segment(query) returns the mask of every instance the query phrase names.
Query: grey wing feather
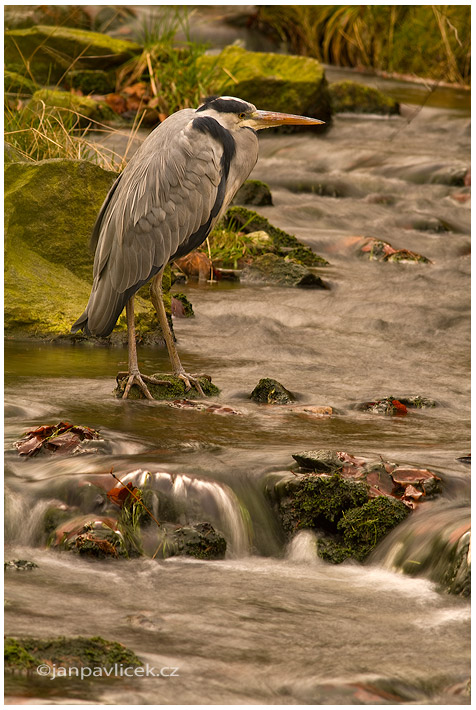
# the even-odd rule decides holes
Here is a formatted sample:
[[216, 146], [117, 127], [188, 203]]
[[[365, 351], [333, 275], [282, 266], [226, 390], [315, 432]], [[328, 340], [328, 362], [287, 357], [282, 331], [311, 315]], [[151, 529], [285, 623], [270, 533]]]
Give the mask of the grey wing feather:
[[73, 326], [73, 331], [82, 328], [97, 335], [109, 335], [128, 298], [175, 254], [178, 248], [208, 220], [215, 202], [221, 177], [221, 145], [212, 137], [201, 134], [197, 137], [191, 123], [194, 110], [183, 110], [151, 132], [111, 189], [102, 208], [95, 228], [97, 243], [94, 263], [93, 288], [86, 311]]

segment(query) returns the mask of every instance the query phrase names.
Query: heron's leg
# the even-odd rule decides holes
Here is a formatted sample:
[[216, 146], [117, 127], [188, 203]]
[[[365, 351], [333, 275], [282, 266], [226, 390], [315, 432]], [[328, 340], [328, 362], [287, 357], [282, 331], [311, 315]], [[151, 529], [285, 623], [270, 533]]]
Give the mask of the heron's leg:
[[157, 313], [159, 322], [166, 344], [174, 375], [175, 375], [184, 381], [188, 390], [193, 385], [201, 396], [205, 396], [200, 384], [195, 376], [189, 375], [185, 372], [180, 360], [169, 325], [163, 301], [162, 281], [164, 266], [152, 280], [151, 285], [151, 298]]
[[136, 384], [140, 387], [146, 398], [152, 400], [153, 398], [147, 386], [144, 382], [140, 373], [138, 366], [136, 339], [134, 315], [134, 297], [132, 296], [127, 302], [126, 309], [128, 336], [128, 369], [129, 375], [123, 395], [123, 399], [127, 398], [129, 394], [132, 385]]

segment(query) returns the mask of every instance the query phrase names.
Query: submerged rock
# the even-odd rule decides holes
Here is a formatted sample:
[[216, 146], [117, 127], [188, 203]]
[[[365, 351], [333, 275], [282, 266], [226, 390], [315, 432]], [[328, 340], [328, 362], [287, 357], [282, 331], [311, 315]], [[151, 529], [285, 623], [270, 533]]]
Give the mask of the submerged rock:
[[222, 222], [225, 227], [231, 229], [238, 229], [247, 234], [255, 232], [265, 232], [271, 239], [273, 248], [266, 247], [266, 251], [272, 251], [281, 256], [287, 256], [306, 266], [324, 266], [328, 265], [327, 260], [322, 257], [315, 254], [310, 248], [305, 246], [294, 236], [272, 225], [267, 219], [256, 212], [240, 206], [233, 206], [228, 209]]
[[97, 635], [96, 637], [75, 637], [71, 638], [63, 637], [44, 639], [25, 637], [18, 639], [11, 637], [5, 637], [5, 665], [7, 671], [17, 671], [32, 670], [41, 665], [54, 665], [58, 670], [62, 669], [86, 667], [102, 667], [109, 668], [117, 664], [125, 666], [141, 666], [142, 663], [135, 653], [118, 642], [105, 640]]
[[236, 46], [226, 46], [218, 56], [203, 56], [198, 59], [197, 64], [215, 72], [216, 79], [212, 77], [211, 93], [236, 96], [255, 104], [258, 108], [315, 117], [327, 122], [331, 120], [331, 105], [323, 66], [315, 59], [307, 57], [270, 53], [252, 52]]
[[359, 410], [376, 414], [397, 415], [407, 414], [408, 409], [419, 409], [432, 408], [437, 406], [437, 401], [418, 395], [413, 396], [400, 396], [396, 397], [390, 396], [372, 401], [360, 403], [354, 406]]
[[251, 393], [250, 398], [254, 401], [261, 404], [287, 404], [295, 401], [295, 396], [282, 385], [282, 384], [275, 380], [270, 378], [263, 378], [258, 383]]
[[[160, 381], [160, 385], [147, 382], [148, 389], [153, 398], [159, 400], [174, 400], [186, 398], [195, 399], [201, 396], [193, 387], [187, 391], [185, 382], [177, 376], [159, 373], [157, 373], [151, 376]], [[207, 376], [198, 376], [198, 381], [201, 386], [205, 396], [209, 397], [218, 395], [220, 391], [211, 381]], [[117, 398], [121, 398], [128, 380], [128, 373], [119, 373], [116, 379], [117, 384], [114, 393]], [[145, 395], [137, 385], [133, 385], [130, 390], [129, 395], [129, 399], [144, 399]]]
[[5, 64], [12, 70], [26, 75], [25, 63], [28, 63], [36, 81], [51, 84], [57, 83], [72, 66], [76, 69], [107, 69], [119, 66], [141, 52], [142, 46], [129, 41], [113, 38], [105, 34], [61, 26], [37, 25], [33, 27], [5, 31]]
[[356, 113], [364, 113], [390, 115], [400, 113], [400, 108], [399, 103], [374, 87], [349, 80], [331, 83], [329, 89], [333, 111], [337, 113], [349, 112]]
[[268, 253], [254, 259], [253, 262], [244, 268], [241, 274], [241, 281], [251, 283], [263, 283], [291, 287], [328, 289], [329, 288], [321, 278], [300, 264], [272, 253]]
[[272, 205], [272, 198], [269, 186], [265, 183], [259, 180], [247, 180], [241, 187], [236, 194], [233, 200], [233, 204], [244, 205], [248, 205], [263, 206]]
[[161, 558], [167, 558], [172, 556], [183, 555], [189, 556], [204, 560], [223, 559], [226, 552], [226, 540], [221, 534], [217, 533], [210, 523], [205, 522], [193, 525], [179, 526], [168, 523], [162, 524], [159, 533], [159, 542], [156, 557]]

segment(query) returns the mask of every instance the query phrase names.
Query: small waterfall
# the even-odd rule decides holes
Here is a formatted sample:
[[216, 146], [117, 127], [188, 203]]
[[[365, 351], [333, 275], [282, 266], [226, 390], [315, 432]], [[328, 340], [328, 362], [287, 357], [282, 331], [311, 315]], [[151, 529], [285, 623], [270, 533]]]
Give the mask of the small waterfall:
[[21, 545], [32, 546], [37, 545], [45, 541], [46, 535], [44, 528], [44, 516], [46, 512], [52, 505], [52, 500], [41, 499], [31, 506], [28, 498], [22, 496], [17, 493], [10, 490], [5, 490], [5, 522], [4, 533], [6, 542]]
[[123, 483], [130, 483], [144, 490], [150, 489], [159, 492], [159, 518], [165, 509], [168, 521], [184, 524], [208, 521], [219, 531], [223, 533], [228, 543], [228, 552], [235, 556], [241, 557], [250, 553], [251, 523], [246, 510], [230, 487], [225, 484], [215, 481], [183, 474], [178, 474], [161, 471], [152, 473], [140, 469], [120, 477]]
[[304, 530], [295, 535], [288, 545], [286, 551], [286, 558], [292, 562], [297, 563], [311, 564], [314, 565], [319, 564], [319, 559], [316, 550], [316, 535], [311, 530]]
[[413, 576], [423, 576], [442, 586], [446, 591], [464, 596], [470, 596], [470, 508], [468, 504], [443, 503], [428, 506], [415, 512], [385, 539], [373, 554], [370, 561], [382, 565], [389, 569]]

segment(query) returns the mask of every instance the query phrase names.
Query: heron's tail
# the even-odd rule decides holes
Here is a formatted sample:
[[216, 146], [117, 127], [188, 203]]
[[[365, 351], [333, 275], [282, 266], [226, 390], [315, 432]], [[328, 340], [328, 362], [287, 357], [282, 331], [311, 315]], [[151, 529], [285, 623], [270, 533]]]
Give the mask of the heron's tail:
[[110, 288], [105, 288], [101, 280], [97, 288], [93, 288], [88, 304], [84, 312], [76, 321], [71, 328], [71, 332], [75, 333], [81, 330], [88, 335], [94, 335], [98, 337], [106, 337], [112, 332], [121, 313], [131, 295], [128, 291], [119, 293]]

